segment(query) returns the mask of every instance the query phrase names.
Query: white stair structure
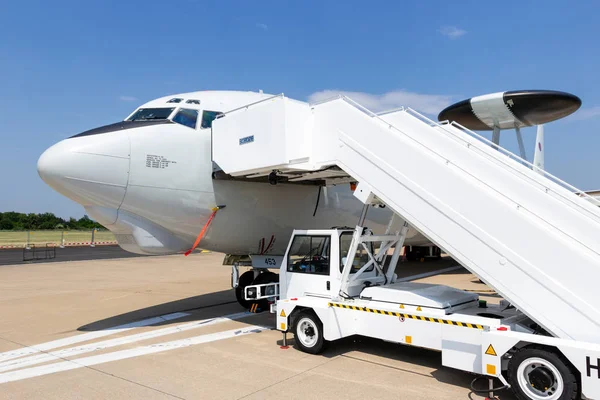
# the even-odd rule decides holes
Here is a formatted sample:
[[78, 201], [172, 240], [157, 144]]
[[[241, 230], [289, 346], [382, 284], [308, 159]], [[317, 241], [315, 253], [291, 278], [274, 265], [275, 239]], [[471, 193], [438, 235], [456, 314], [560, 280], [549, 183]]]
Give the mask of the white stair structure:
[[344, 97], [313, 105], [292, 100], [281, 95], [226, 113], [213, 123], [213, 160], [228, 174], [250, 178], [266, 175], [274, 171], [290, 180], [321, 179], [328, 183], [343, 181], [359, 181], [355, 195], [364, 201], [374, 195], [395, 212], [554, 336], [561, 338], [600, 343], [600, 210], [592, 198], [575, 194], [578, 190], [551, 176], [534, 171], [528, 163], [502, 149], [494, 149], [490, 142], [456, 124], [436, 124], [408, 108], [377, 116]]

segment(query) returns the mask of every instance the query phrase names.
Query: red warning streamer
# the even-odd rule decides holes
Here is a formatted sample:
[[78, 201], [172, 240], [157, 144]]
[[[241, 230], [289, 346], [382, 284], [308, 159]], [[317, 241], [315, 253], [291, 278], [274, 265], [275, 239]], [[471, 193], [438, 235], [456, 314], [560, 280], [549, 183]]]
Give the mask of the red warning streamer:
[[206, 223], [200, 232], [193, 245], [191, 249], [185, 252], [184, 255], [187, 256], [192, 253], [192, 251], [196, 248], [203, 237], [208, 227], [212, 221], [217, 212], [220, 208], [218, 207], [214, 207], [211, 215]]

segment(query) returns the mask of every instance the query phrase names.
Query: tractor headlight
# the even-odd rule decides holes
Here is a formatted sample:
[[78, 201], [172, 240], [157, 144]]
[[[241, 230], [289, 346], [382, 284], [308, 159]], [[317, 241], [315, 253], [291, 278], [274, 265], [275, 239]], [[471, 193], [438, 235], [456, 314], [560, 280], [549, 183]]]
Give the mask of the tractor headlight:
[[256, 288], [246, 288], [246, 298], [249, 299], [256, 299], [257, 297], [257, 293]]

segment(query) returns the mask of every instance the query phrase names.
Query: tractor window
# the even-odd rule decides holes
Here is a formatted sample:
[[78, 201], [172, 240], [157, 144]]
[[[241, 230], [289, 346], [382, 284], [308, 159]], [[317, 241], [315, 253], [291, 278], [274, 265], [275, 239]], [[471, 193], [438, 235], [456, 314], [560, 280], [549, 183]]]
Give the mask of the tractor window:
[[[343, 232], [340, 236], [340, 272], [342, 272], [345, 263], [347, 259], [350, 247], [354, 232]], [[368, 254], [362, 246], [359, 246], [355, 255], [350, 273], [352, 274], [358, 272], [362, 266], [366, 264], [369, 260]], [[366, 271], [372, 271], [374, 268], [374, 266], [370, 266]], [[373, 245], [371, 242], [371, 251], [373, 254]]]
[[288, 258], [287, 268], [288, 272], [305, 273], [323, 275], [329, 275], [330, 261], [330, 236], [314, 236], [296, 235], [291, 246]]

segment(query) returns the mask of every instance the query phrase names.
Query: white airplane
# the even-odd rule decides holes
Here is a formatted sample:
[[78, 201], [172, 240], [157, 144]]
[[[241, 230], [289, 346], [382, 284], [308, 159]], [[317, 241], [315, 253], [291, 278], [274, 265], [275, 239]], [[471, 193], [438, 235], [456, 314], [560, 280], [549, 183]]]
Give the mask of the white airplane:
[[[37, 167], [40, 177], [56, 191], [84, 206], [87, 214], [113, 232], [120, 246], [129, 252], [151, 255], [180, 253], [191, 248], [200, 231], [209, 219], [215, 207], [221, 207], [199, 244], [201, 248], [230, 255], [226, 260], [235, 260], [237, 256], [260, 255], [283, 255], [293, 229], [302, 227], [314, 229], [357, 225], [363, 204], [353, 196], [349, 181], [335, 178], [335, 171], [330, 171], [324, 180], [298, 181], [298, 177], [276, 176], [248, 179], [234, 178], [225, 174], [211, 161], [211, 122], [221, 113], [259, 101], [270, 96], [262, 93], [230, 91], [201, 91], [162, 97], [140, 106], [123, 121], [86, 131], [59, 142], [45, 151], [39, 159]], [[431, 246], [431, 242], [411, 227], [405, 242], [409, 258]], [[368, 226], [383, 232], [391, 214], [387, 209], [373, 208], [367, 215]], [[240, 285], [250, 284], [259, 274], [240, 278]]]

